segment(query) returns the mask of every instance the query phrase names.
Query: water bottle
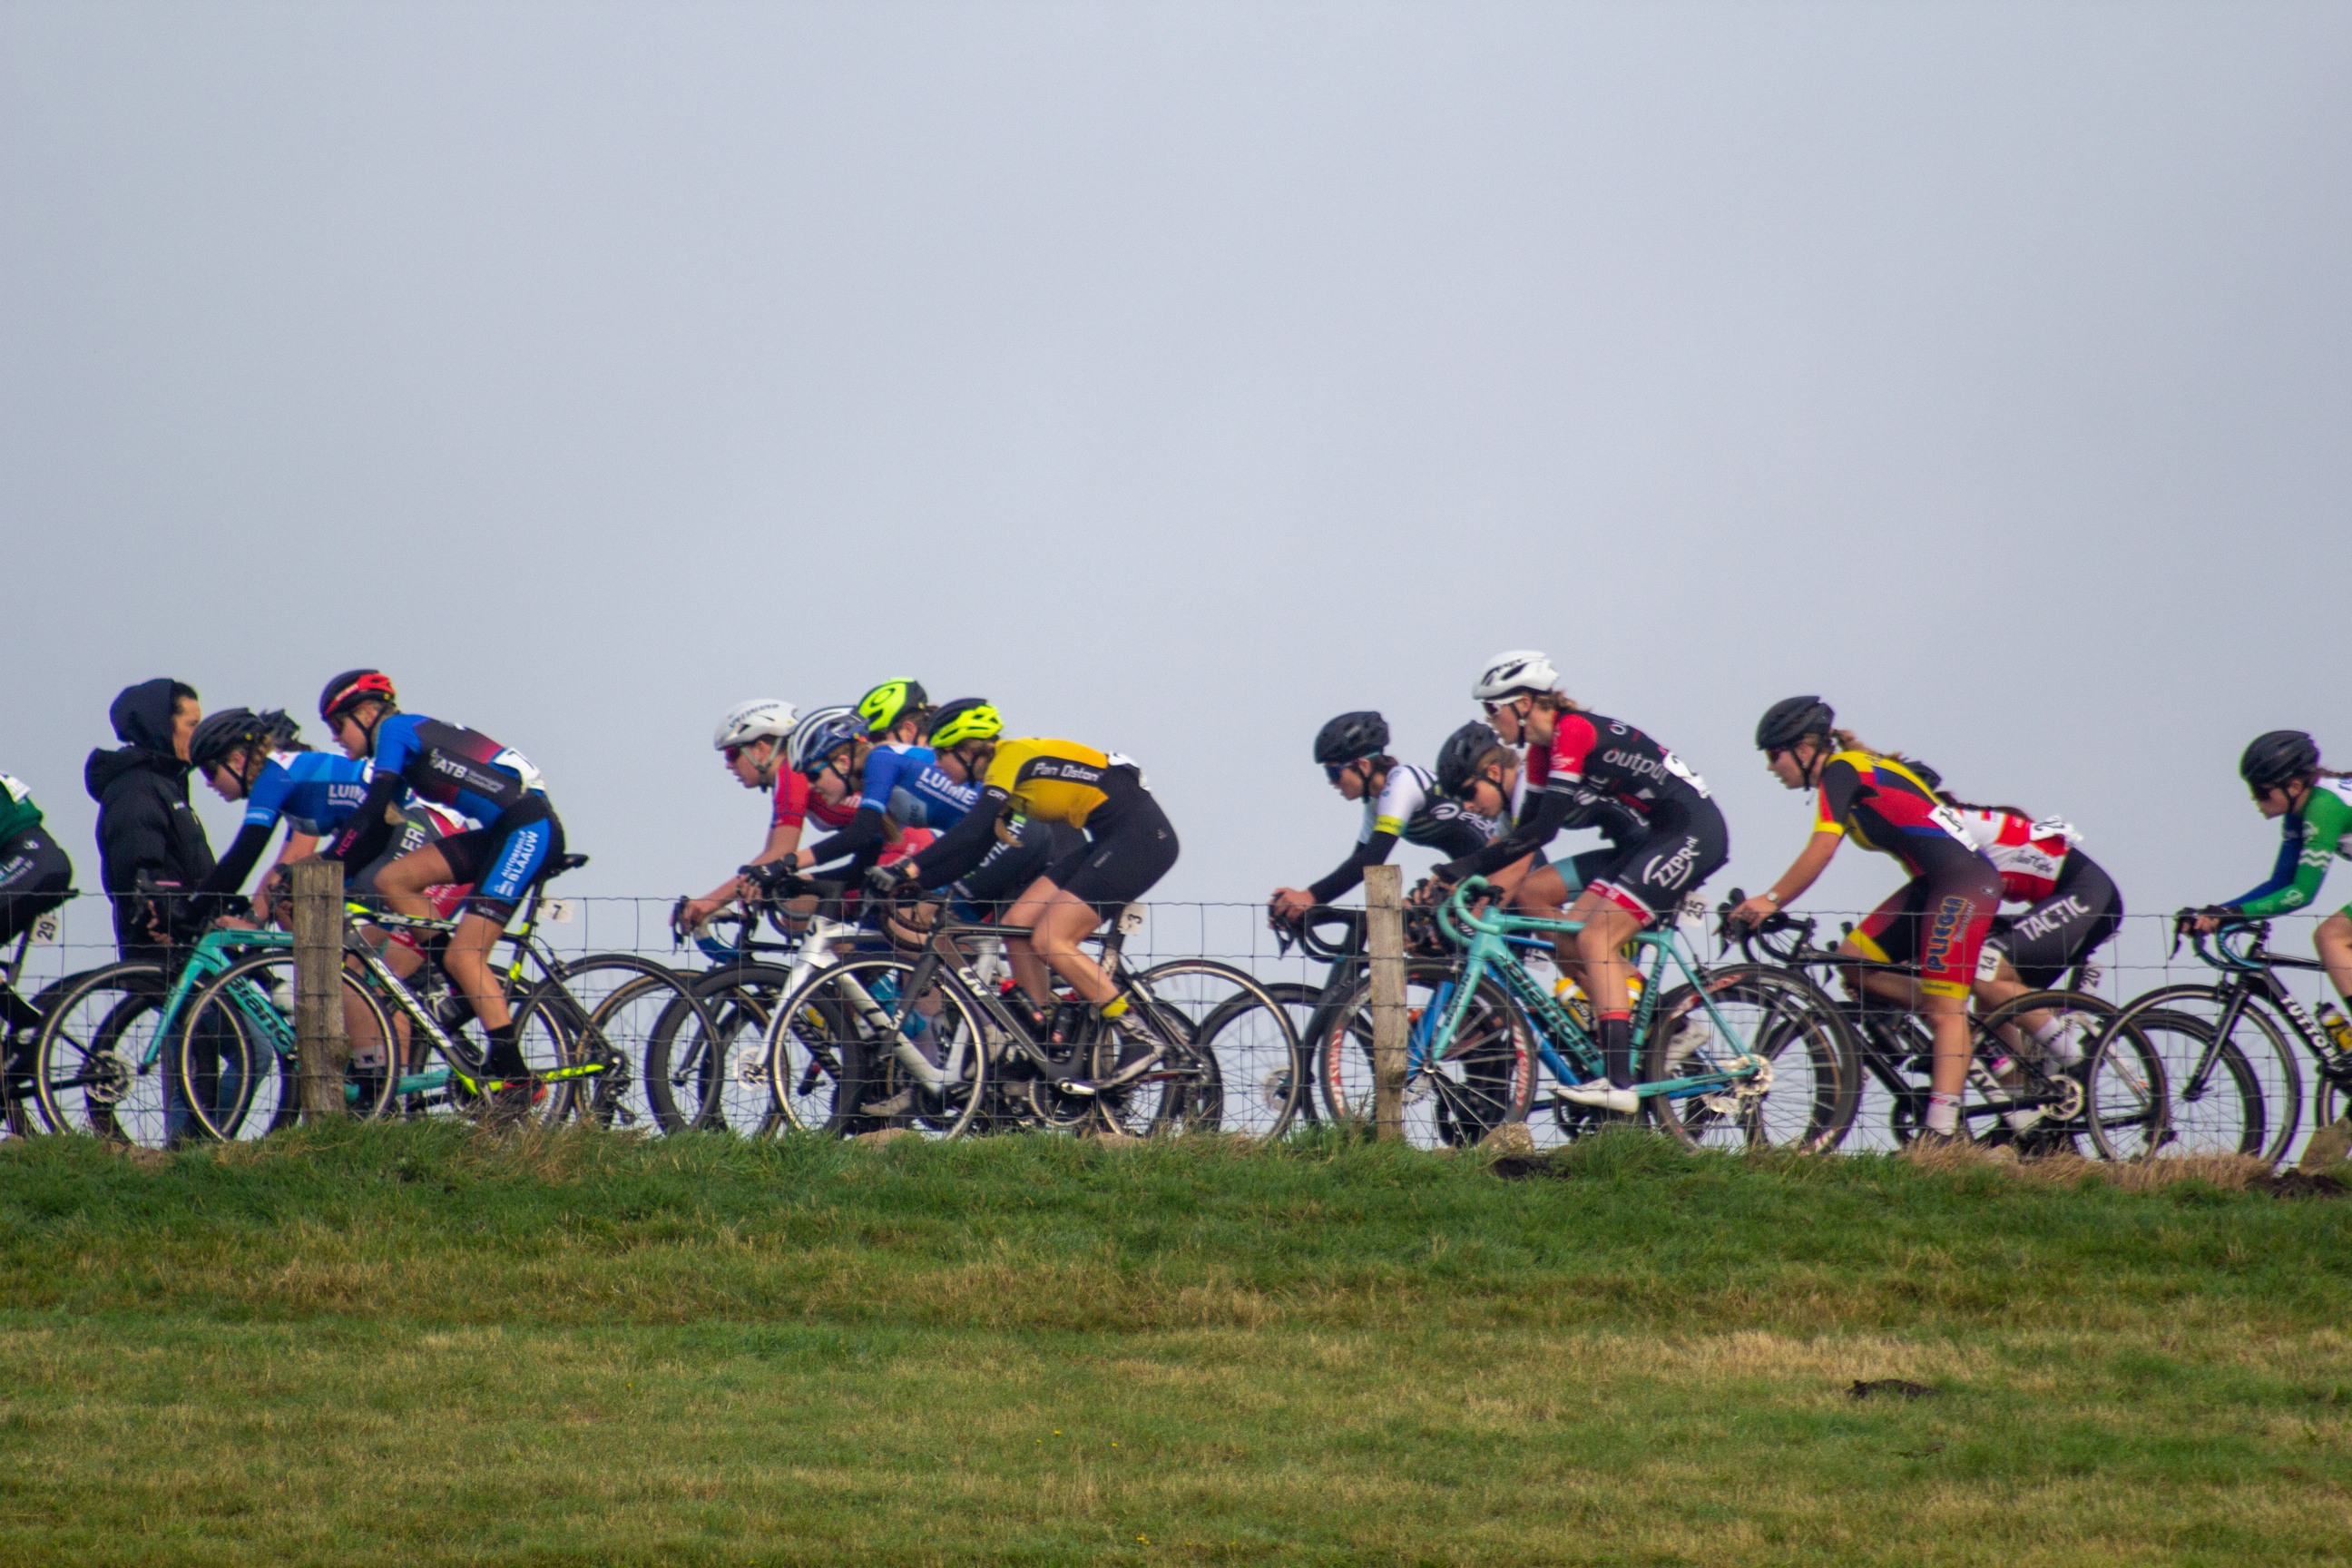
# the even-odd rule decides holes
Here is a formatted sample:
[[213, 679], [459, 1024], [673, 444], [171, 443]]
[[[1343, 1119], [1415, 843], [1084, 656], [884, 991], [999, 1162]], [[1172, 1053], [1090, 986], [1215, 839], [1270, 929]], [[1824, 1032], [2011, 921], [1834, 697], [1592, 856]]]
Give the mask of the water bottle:
[[2322, 1002], [2316, 1009], [2316, 1019], [2325, 1035], [2338, 1053], [2339, 1060], [2352, 1059], [2352, 1021], [2332, 1002]]

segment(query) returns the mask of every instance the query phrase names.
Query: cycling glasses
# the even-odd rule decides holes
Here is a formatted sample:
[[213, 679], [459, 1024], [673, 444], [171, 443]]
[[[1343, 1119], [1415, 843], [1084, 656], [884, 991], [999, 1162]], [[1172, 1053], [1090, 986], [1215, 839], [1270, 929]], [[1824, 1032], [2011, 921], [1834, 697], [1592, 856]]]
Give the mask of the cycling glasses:
[[733, 744], [723, 748], [722, 754], [726, 762], [730, 765], [737, 762], [741, 756], [748, 752], [751, 746], [760, 742], [755, 741]]

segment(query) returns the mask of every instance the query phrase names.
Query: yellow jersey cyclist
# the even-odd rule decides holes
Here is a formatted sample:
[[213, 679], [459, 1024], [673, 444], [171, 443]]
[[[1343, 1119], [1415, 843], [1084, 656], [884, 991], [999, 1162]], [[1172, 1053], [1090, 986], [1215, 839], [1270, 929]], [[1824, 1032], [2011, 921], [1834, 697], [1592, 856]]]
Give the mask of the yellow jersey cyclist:
[[1910, 878], [1841, 943], [1838, 952], [1850, 957], [1917, 966], [1918, 979], [1886, 971], [1848, 973], [1849, 989], [1910, 1006], [1926, 1020], [1934, 1038], [1930, 1098], [1921, 1143], [1957, 1142], [1958, 1111], [1973, 1048], [1966, 1009], [1982, 950], [2003, 896], [2002, 878], [1935, 786], [1902, 758], [1865, 748], [1850, 731], [1834, 729], [1834, 710], [1816, 695], [1786, 699], [1766, 710], [1755, 739], [1772, 774], [1789, 789], [1816, 791], [1815, 829], [1806, 847], [1772, 887], [1738, 906], [1731, 919], [1750, 925], [1786, 907], [1811, 886], [1846, 839], [1896, 859]]
[[1021, 988], [1041, 1011], [1053, 1005], [1052, 976], [1057, 974], [1120, 1033], [1124, 1042], [1117, 1072], [1102, 1083], [1074, 1078], [1058, 1085], [1069, 1093], [1090, 1094], [1130, 1081], [1157, 1059], [1156, 1043], [1129, 1012], [1111, 978], [1079, 946], [1084, 938], [1159, 882], [1179, 858], [1179, 838], [1133, 760], [1065, 740], [1040, 738], [1002, 739], [946, 731], [947, 750], [982, 779], [981, 795], [970, 813], [929, 847], [898, 868], [878, 868], [868, 882], [894, 895], [908, 884], [938, 889], [979, 868], [998, 838], [998, 824], [1018, 816], [1081, 829], [1086, 840], [1051, 864], [1004, 912], [1004, 924], [1031, 932], [1006, 940], [1007, 955]]
[[[2262, 885], [2197, 918], [2196, 930], [2208, 933], [2218, 928], [2221, 914], [2264, 917], [2298, 911], [2315, 905], [2331, 861], [2338, 856], [2352, 859], [2352, 788], [2344, 782], [2352, 775], [2320, 766], [2320, 748], [2307, 732], [2276, 730], [2256, 738], [2243, 752], [2239, 770], [2263, 817], [2281, 821], [2282, 843], [2272, 874]], [[2352, 903], [2322, 919], [2314, 936], [2316, 952], [2338, 996], [2352, 1004]]]
[[1304, 889], [1279, 887], [1270, 898], [1270, 913], [1277, 925], [1294, 921], [1310, 907], [1328, 904], [1358, 888], [1367, 868], [1386, 863], [1399, 840], [1436, 850], [1450, 859], [1476, 851], [1492, 837], [1499, 820], [1496, 811], [1482, 816], [1471, 807], [1444, 796], [1431, 773], [1386, 754], [1391, 734], [1383, 715], [1372, 710], [1340, 714], [1325, 724], [1314, 742], [1313, 757], [1342, 800], [1362, 803], [1362, 822], [1354, 850], [1334, 871]]

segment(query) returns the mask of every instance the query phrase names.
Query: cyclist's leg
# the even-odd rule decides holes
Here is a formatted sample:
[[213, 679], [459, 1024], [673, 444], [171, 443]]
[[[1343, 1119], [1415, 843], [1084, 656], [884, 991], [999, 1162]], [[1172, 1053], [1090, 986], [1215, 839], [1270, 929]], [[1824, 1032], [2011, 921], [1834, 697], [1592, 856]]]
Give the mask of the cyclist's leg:
[[1973, 1047], [1967, 1005], [1980, 952], [2000, 897], [2000, 875], [1979, 856], [1955, 858], [1927, 878], [1928, 895], [1919, 937], [1920, 1011], [1935, 1037], [1927, 1131], [1947, 1135], [1956, 1132], [1958, 1106]]
[[1041, 957], [1092, 1003], [1117, 1009], [1117, 986], [1078, 946], [1078, 941], [1129, 903], [1139, 899], [1171, 869], [1181, 851], [1177, 837], [1157, 804], [1146, 795], [1130, 806], [1118, 828], [1055, 865], [1049, 879], [1057, 891], [1033, 941]]
[[[1927, 878], [1914, 878], [1874, 910], [1835, 949], [1843, 957], [1867, 959], [1876, 963], [1909, 965], [1916, 961], [1920, 926], [1928, 888]], [[1847, 994], [1855, 1000], [1889, 1002], [1907, 1011], [1919, 1011], [1919, 991], [1912, 975], [1887, 970], [1866, 969], [1857, 965], [1840, 972]]]

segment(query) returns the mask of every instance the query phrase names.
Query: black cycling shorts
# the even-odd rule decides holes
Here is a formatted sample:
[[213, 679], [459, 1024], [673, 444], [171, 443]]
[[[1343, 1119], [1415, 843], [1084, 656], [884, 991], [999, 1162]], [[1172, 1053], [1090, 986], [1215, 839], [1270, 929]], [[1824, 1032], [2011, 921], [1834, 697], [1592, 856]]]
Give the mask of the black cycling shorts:
[[563, 826], [542, 795], [534, 792], [504, 811], [489, 826], [440, 839], [436, 845], [449, 866], [453, 884], [472, 884], [475, 889], [461, 906], [462, 912], [480, 915], [504, 924], [534, 883], [565, 853]]
[[1114, 918], [1124, 905], [1140, 899], [1176, 862], [1180, 850], [1178, 839], [1163, 811], [1148, 793], [1139, 791], [1113, 827], [1055, 861], [1045, 874], [1055, 886], [1092, 905], [1104, 919]]
[[2063, 976], [2116, 933], [2125, 912], [2119, 890], [2101, 867], [2076, 849], [2069, 853], [2051, 895], [2013, 917], [1999, 917], [1985, 947], [1988, 953], [1997, 951], [2008, 958], [2021, 983], [2032, 990], [2047, 989], [2058, 984]]
[[950, 886], [950, 893], [980, 919], [999, 914], [1065, 856], [1087, 847], [1084, 834], [1064, 824], [1024, 819], [1017, 842], [997, 841], [977, 867]]
[[14, 941], [43, 915], [63, 905], [73, 878], [70, 858], [44, 828], [37, 826], [0, 845], [0, 942]]
[[1728, 858], [1727, 827], [1719, 809], [1710, 798], [1694, 795], [1690, 802], [1667, 802], [1652, 816], [1648, 832], [1607, 854], [1605, 862], [1580, 856], [1571, 865], [1580, 876], [1590, 874], [1584, 885], [1646, 923], [1658, 918], [1670, 918], [1684, 897], [1711, 877]]

